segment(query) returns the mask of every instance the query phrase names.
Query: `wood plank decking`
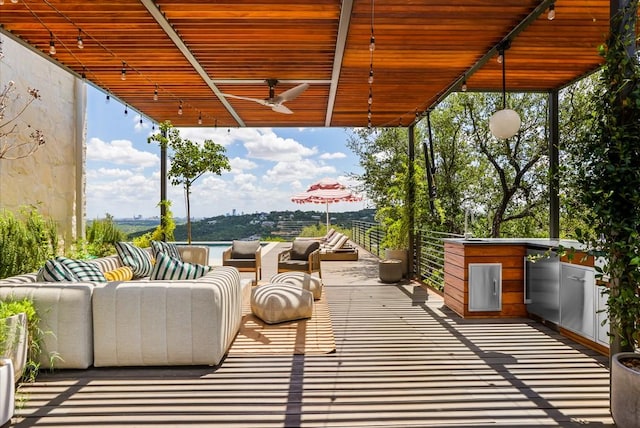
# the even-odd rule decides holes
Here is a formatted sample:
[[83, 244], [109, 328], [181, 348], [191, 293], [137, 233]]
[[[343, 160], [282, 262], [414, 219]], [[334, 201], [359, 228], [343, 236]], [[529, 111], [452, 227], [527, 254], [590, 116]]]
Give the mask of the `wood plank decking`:
[[[145, 426], [304, 427], [468, 427], [519, 426], [592, 427], [613, 426], [610, 416], [607, 359], [563, 337], [543, 325], [527, 319], [465, 321], [444, 307], [442, 298], [415, 283], [388, 285], [377, 282], [377, 261], [362, 250], [359, 262], [322, 262], [323, 273], [336, 342], [336, 352], [324, 355], [227, 357], [219, 367], [121, 368], [41, 373], [36, 383], [21, 387], [25, 398], [11, 427]], [[277, 248], [265, 255], [265, 279], [274, 271]]]

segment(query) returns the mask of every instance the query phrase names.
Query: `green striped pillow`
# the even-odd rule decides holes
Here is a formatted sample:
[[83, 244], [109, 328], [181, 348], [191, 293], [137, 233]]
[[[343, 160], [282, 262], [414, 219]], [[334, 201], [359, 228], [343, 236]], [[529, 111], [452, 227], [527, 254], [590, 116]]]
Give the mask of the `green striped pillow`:
[[103, 282], [108, 282], [96, 264], [90, 262], [68, 258], [60, 256], [55, 259], [74, 274], [78, 281]]
[[117, 242], [115, 245], [117, 253], [120, 258], [123, 265], [131, 267], [133, 271], [134, 279], [150, 276], [153, 266], [151, 260], [151, 256], [149, 252], [130, 243], [126, 242]]
[[188, 263], [171, 257], [163, 253], [158, 253], [158, 257], [151, 273], [150, 278], [152, 280], [173, 280], [196, 279], [201, 277], [211, 270], [209, 266]]
[[73, 272], [60, 262], [52, 259], [46, 261], [44, 266], [38, 271], [36, 280], [39, 282], [78, 282], [78, 279]]
[[153, 257], [157, 259], [159, 253], [164, 253], [170, 256], [179, 260], [182, 260], [178, 249], [176, 245], [172, 243], [168, 243], [163, 241], [151, 241], [151, 245]]

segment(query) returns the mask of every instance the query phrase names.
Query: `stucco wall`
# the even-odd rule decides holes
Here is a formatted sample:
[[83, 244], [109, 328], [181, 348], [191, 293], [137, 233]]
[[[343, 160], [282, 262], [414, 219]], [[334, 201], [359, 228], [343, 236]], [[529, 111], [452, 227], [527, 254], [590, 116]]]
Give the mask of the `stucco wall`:
[[[20, 207], [32, 205], [37, 207], [39, 212], [54, 219], [58, 225], [59, 231], [67, 244], [83, 234], [85, 209], [84, 186], [85, 179], [84, 164], [86, 108], [86, 88], [84, 82], [63, 69], [27, 49], [4, 34], [0, 34], [3, 57], [0, 61], [0, 87], [4, 87], [10, 81], [14, 81], [19, 99], [11, 104], [0, 124], [4, 123], [13, 115], [8, 111], [24, 104], [29, 99], [28, 88], [38, 88], [41, 98], [30, 105], [16, 122], [19, 135], [9, 135], [3, 144], [23, 141], [35, 128], [43, 132], [46, 143], [33, 154], [25, 158], [14, 160], [0, 159], [0, 209], [7, 209], [16, 212]], [[9, 130], [6, 126], [1, 131]]]

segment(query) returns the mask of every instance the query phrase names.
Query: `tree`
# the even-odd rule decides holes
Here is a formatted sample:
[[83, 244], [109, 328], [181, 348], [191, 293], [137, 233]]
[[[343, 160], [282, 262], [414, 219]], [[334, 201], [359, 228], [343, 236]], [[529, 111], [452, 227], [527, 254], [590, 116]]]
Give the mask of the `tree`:
[[624, 351], [632, 351], [639, 346], [640, 338], [638, 323], [640, 316], [640, 217], [638, 209], [640, 205], [640, 65], [634, 52], [635, 44], [635, 22], [637, 14], [638, 0], [631, 0], [623, 12], [612, 17], [612, 28], [617, 27], [601, 50], [605, 60], [599, 83], [595, 88], [590, 103], [592, 109], [585, 126], [579, 129], [574, 144], [570, 145], [572, 166], [576, 172], [576, 195], [584, 206], [591, 207], [586, 213], [586, 222], [592, 226], [587, 230], [577, 230], [577, 236], [595, 256], [601, 257], [604, 263], [596, 267], [596, 278], [608, 280], [607, 308], [612, 334], [611, 355]]
[[[494, 173], [487, 184], [483, 188], [486, 195], [484, 199], [485, 208], [490, 215], [490, 237], [501, 237], [501, 229], [505, 223], [523, 219], [534, 219], [542, 212], [548, 198], [547, 177], [547, 164], [546, 160], [547, 146], [547, 112], [546, 103], [540, 94], [518, 94], [510, 96], [510, 102], [524, 118], [520, 131], [510, 139], [496, 139], [490, 135], [488, 127], [489, 114], [497, 108], [497, 97], [483, 94], [470, 94], [465, 97], [465, 112], [469, 121], [468, 135], [476, 148], [488, 161]], [[530, 232], [544, 228], [544, 221], [540, 218]]]
[[168, 174], [172, 185], [182, 185], [185, 192], [185, 200], [187, 212], [187, 241], [191, 244], [190, 194], [193, 183], [205, 173], [209, 172], [218, 175], [224, 170], [230, 170], [229, 160], [225, 154], [225, 148], [211, 140], [207, 140], [201, 145], [190, 140], [181, 138], [179, 130], [173, 127], [170, 122], [164, 122], [160, 127], [160, 133], [154, 135], [149, 138], [149, 142], [156, 141], [162, 144], [172, 152], [169, 156], [171, 164]]

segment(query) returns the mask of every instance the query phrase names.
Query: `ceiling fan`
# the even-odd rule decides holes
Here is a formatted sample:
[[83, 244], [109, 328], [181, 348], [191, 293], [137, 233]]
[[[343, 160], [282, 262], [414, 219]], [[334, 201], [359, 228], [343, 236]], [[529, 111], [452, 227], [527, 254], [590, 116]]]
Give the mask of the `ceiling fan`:
[[309, 83], [303, 83], [283, 92], [279, 95], [275, 95], [275, 87], [279, 81], [275, 79], [268, 79], [265, 81], [269, 86], [269, 97], [264, 99], [246, 97], [223, 93], [222, 95], [225, 97], [251, 101], [270, 107], [273, 111], [286, 114], [293, 114], [293, 111], [283, 105], [285, 102], [293, 100], [297, 97], [309, 87]]

